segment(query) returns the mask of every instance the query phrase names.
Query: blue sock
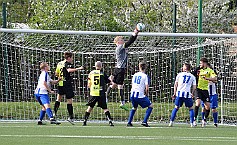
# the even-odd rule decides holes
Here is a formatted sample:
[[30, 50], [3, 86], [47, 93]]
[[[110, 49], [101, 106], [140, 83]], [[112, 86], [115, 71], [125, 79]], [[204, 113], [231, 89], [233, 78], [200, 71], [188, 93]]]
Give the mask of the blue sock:
[[42, 121], [45, 115], [46, 111], [41, 110], [40, 113], [40, 115], [39, 120]]
[[215, 125], [216, 123], [217, 125], [218, 119], [218, 112], [214, 112], [213, 115]]
[[136, 111], [137, 110], [131, 109], [128, 122], [130, 124], [132, 122], [134, 115]]
[[49, 119], [52, 118], [53, 118], [53, 114], [51, 109], [49, 108], [47, 108], [46, 110], [47, 116], [48, 114]]
[[154, 108], [149, 107], [148, 108], [145, 115], [144, 120], [143, 122], [147, 123], [147, 121], [153, 109]]
[[203, 112], [201, 112], [202, 120], [206, 119], [205, 118], [205, 111]]
[[192, 108], [190, 111], [189, 109], [190, 115], [190, 123], [193, 123], [194, 119], [194, 110]]
[[171, 115], [171, 121], [174, 121], [176, 116], [176, 114], [178, 110], [177, 108], [174, 108]]

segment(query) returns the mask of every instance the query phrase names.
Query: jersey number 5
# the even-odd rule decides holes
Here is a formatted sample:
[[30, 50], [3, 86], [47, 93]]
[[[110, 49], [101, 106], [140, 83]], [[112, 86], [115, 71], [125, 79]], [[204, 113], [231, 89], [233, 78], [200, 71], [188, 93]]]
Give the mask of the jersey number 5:
[[94, 76], [94, 85], [98, 85], [99, 83], [99, 76]]

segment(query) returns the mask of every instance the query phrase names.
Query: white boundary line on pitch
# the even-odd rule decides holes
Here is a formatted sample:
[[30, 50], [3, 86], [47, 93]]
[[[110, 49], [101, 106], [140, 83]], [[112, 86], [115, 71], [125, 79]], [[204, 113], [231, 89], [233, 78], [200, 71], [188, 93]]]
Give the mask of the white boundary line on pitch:
[[192, 141], [196, 141], [198, 140], [203, 141], [218, 142], [216, 141], [228, 142], [232, 141], [233, 142], [237, 142], [237, 137], [191, 137], [173, 136], [81, 136], [75, 135], [77, 136], [65, 135], [0, 135], [0, 137], [28, 137], [32, 138], [33, 137], [50, 138], [82, 138], [87, 139], [85, 138], [94, 139], [124, 139], [131, 140], [129, 139], [140, 140], [175, 140]]
[[[108, 125], [108, 126], [80, 126], [72, 125], [66, 126], [56, 125], [52, 125], [48, 124], [50, 125], [41, 125], [29, 126], [25, 125], [11, 126], [5, 126], [7, 125], [1, 126], [0, 124], [0, 128], [114, 128]], [[113, 126], [116, 127], [121, 127], [129, 129], [184, 129], [183, 126], [177, 126], [171, 127], [165, 126], [149, 127], [144, 127], [136, 126], [132, 127], [120, 126]], [[197, 129], [204, 130], [202, 129], [215, 130], [219, 128], [213, 127], [214, 128], [206, 127], [207, 128], [197, 127], [192, 128], [188, 126], [184, 128], [187, 129]]]

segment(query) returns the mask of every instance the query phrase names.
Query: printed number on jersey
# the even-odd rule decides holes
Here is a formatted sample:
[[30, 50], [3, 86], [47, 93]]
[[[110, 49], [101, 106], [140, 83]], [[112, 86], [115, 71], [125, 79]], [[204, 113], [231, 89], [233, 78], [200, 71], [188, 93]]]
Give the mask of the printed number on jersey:
[[141, 80], [142, 76], [135, 76], [134, 83], [139, 84], [141, 83]]
[[188, 83], [190, 80], [191, 76], [184, 75], [183, 77], [184, 77], [183, 83]]

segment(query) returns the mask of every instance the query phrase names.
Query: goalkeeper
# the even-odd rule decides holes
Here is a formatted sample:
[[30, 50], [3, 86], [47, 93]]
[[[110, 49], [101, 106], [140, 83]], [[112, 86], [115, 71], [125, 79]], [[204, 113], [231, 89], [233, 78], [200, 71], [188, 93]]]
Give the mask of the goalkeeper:
[[115, 69], [112, 76], [110, 78], [112, 82], [112, 85], [109, 86], [106, 93], [106, 99], [109, 96], [111, 89], [118, 88], [118, 93], [121, 98], [121, 102], [120, 107], [121, 108], [127, 111], [129, 111], [129, 110], [125, 105], [124, 90], [123, 90], [125, 74], [127, 64], [128, 56], [128, 49], [127, 49], [136, 39], [139, 32], [136, 27], [136, 30], [135, 28], [134, 32], [130, 38], [127, 42], [124, 42], [124, 40], [122, 36], [119, 36], [115, 37], [114, 42], [116, 45], [117, 46], [116, 49], [115, 54], [116, 52], [116, 60], [117, 60], [116, 64]]

